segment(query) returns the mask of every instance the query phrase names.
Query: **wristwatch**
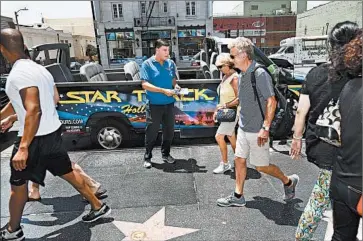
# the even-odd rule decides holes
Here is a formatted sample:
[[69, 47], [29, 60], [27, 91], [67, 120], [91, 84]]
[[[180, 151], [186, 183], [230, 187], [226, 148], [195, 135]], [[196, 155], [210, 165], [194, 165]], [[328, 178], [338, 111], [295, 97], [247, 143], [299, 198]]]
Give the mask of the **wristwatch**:
[[266, 131], [269, 131], [270, 128], [266, 126], [263, 126], [262, 129]]

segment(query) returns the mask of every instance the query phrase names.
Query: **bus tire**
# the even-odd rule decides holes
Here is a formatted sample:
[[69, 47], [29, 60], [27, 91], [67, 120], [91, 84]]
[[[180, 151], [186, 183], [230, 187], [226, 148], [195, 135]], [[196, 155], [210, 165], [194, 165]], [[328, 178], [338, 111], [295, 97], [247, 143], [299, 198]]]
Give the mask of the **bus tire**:
[[91, 139], [92, 143], [104, 149], [112, 150], [118, 148], [129, 139], [129, 134], [128, 130], [124, 124], [116, 120], [112, 119], [102, 119], [96, 123], [95, 127], [92, 128], [91, 135]]

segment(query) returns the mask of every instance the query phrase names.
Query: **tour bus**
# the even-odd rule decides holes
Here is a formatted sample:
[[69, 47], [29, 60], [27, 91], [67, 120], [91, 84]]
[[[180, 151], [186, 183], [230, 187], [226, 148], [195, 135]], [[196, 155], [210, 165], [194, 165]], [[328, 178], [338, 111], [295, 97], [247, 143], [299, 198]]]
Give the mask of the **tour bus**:
[[[63, 126], [63, 136], [71, 137], [72, 143], [76, 144], [79, 139], [85, 137], [99, 147], [106, 149], [115, 149], [132, 140], [145, 132], [146, 122], [146, 116], [145, 112], [147, 102], [144, 91], [141, 86], [141, 80], [136, 77], [130, 79], [127, 68], [116, 70], [105, 70], [98, 64], [86, 64], [79, 70], [70, 70], [69, 48], [64, 44], [59, 43], [55, 44], [45, 44], [32, 49], [32, 59], [36, 59], [41, 51], [49, 51], [57, 49], [57, 63], [50, 64], [45, 66], [53, 76], [60, 95], [60, 100], [57, 106], [58, 113]], [[221, 79], [200, 79], [194, 78], [183, 79], [182, 70], [178, 69], [180, 78], [177, 83], [182, 87], [188, 89], [187, 93], [180, 95], [175, 95], [175, 128], [176, 136], [180, 138], [195, 138], [214, 137], [218, 123], [214, 122], [213, 117], [218, 101], [217, 88]], [[255, 59], [275, 71], [280, 69], [273, 67], [274, 63], [265, 56], [259, 49], [255, 47]], [[289, 74], [280, 74], [280, 82], [300, 84], [299, 80], [295, 82]], [[214, 50], [215, 43], [210, 39], [206, 41], [208, 49]], [[293, 93], [287, 89], [287, 84], [281, 84], [287, 93]], [[82, 72], [86, 67], [91, 71]], [[136, 71], [138, 65], [134, 63]], [[187, 74], [190, 74], [190, 70], [186, 70]], [[99, 74], [100, 78], [96, 79]], [[137, 74], [131, 76], [139, 76]]]
[[280, 49], [276, 53], [269, 56], [269, 58], [273, 61], [279, 66], [287, 68], [292, 67], [296, 65], [313, 64], [317, 65], [328, 62], [327, 39], [327, 35], [322, 36], [314, 36], [294, 37], [285, 39], [280, 42]]

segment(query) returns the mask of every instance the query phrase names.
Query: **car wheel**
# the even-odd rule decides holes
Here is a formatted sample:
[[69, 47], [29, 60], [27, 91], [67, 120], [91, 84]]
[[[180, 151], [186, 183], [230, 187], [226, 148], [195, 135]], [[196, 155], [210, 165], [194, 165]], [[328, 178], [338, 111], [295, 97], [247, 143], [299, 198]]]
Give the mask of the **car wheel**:
[[92, 128], [91, 137], [93, 143], [104, 149], [106, 149], [111, 150], [116, 149], [122, 145], [123, 143], [129, 139], [129, 137], [127, 129], [123, 124], [115, 120], [100, 120], [102, 121], [97, 122], [96, 127]]

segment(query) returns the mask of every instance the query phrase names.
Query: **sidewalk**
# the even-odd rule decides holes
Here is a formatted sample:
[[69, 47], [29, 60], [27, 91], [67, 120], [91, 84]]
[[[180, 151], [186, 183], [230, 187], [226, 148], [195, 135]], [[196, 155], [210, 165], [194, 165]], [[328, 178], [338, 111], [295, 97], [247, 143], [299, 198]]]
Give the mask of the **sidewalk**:
[[[89, 240], [99, 241], [128, 240], [222, 240], [233, 240], [256, 241], [265, 240], [288, 241], [293, 240], [298, 220], [309, 196], [318, 172], [317, 168], [305, 160], [295, 161], [283, 153], [289, 150], [288, 146], [276, 146], [277, 152], [272, 152], [272, 161], [288, 174], [297, 173], [300, 177], [300, 182], [297, 188], [297, 196], [292, 202], [286, 203], [282, 200], [283, 190], [280, 182], [260, 173], [249, 167], [245, 187], [246, 207], [238, 208], [221, 208], [216, 205], [216, 200], [231, 193], [234, 188], [234, 175], [229, 173], [225, 175], [216, 175], [211, 172], [218, 165], [219, 151], [217, 145], [203, 145], [199, 146], [190, 146], [174, 147], [171, 152], [175, 158], [179, 159], [175, 165], [161, 163], [160, 148], [154, 150], [154, 168], [147, 170], [142, 167], [143, 148], [125, 149], [114, 151], [88, 151], [70, 152], [71, 159], [81, 165], [87, 173], [102, 183], [104, 188], [108, 189], [108, 196], [105, 200], [113, 210], [109, 217], [92, 224], [82, 223], [81, 218], [91, 207], [83, 202], [81, 196], [63, 181], [49, 174], [45, 182], [47, 186], [42, 189], [42, 203], [28, 203], [25, 209], [23, 223], [27, 240], [72, 240], [76, 241]], [[8, 213], [9, 183], [9, 168], [8, 159], [11, 152], [10, 148], [1, 153], [1, 197], [1, 225], [6, 224]], [[328, 222], [322, 221], [315, 235], [316, 240], [324, 240]], [[233, 156], [230, 150], [231, 161]]]

